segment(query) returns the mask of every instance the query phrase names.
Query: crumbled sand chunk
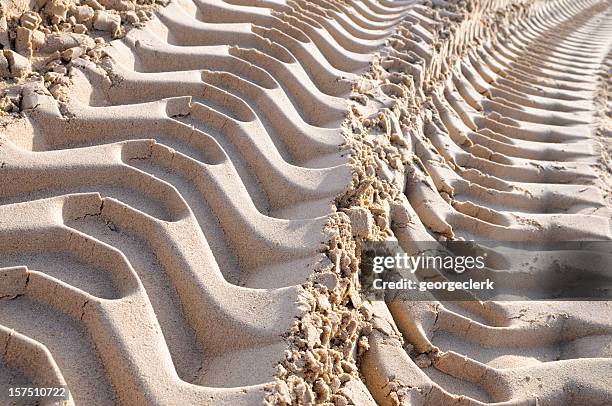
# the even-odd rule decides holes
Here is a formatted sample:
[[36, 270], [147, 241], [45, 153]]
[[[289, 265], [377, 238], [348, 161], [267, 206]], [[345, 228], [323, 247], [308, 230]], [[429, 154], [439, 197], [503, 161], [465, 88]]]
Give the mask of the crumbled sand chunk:
[[[102, 35], [108, 39], [122, 37], [128, 29], [140, 26], [141, 21], [148, 20], [146, 12], [157, 7], [155, 1], [139, 0], [107, 0], [100, 2], [93, 0], [39, 0], [32, 9], [24, 10], [4, 3], [0, 4], [0, 41], [4, 54], [0, 59], [0, 75], [4, 78], [14, 79], [16, 83], [6, 83], [5, 87], [21, 88], [25, 82], [39, 80], [43, 75], [45, 85], [53, 96], [61, 99], [65, 93], [65, 87], [70, 85], [71, 63], [81, 57], [97, 62], [102, 54], [102, 50], [106, 43], [103, 38], [94, 42], [94, 37]], [[60, 80], [55, 76], [44, 76], [51, 71], [66, 78]], [[60, 57], [55, 56], [56, 51], [60, 53]], [[18, 112], [11, 109], [2, 111]]]

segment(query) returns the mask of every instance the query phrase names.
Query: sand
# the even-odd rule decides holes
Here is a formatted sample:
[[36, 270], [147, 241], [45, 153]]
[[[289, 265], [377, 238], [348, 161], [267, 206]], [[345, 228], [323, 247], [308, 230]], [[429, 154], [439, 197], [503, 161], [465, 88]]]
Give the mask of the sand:
[[612, 310], [608, 302], [514, 301], [465, 302], [413, 301], [407, 296], [371, 303], [360, 296], [359, 259], [362, 241], [397, 241], [408, 251], [414, 241], [490, 239], [530, 241], [611, 240], [610, 103], [610, 52], [612, 45], [610, 2], [596, 0], [423, 2], [379, 0], [304, 1], [172, 0], [168, 2], [47, 0], [3, 4], [0, 28], [1, 58], [0, 219], [0, 387], [68, 385], [70, 405], [254, 405], [265, 404], [400, 405], [557, 404], [612, 404]]

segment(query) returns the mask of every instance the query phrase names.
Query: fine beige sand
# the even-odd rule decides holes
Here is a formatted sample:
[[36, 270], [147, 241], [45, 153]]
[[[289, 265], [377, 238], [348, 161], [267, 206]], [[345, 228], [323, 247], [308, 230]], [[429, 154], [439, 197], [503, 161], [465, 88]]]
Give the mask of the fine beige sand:
[[68, 385], [71, 405], [483, 405], [612, 405], [612, 309], [609, 302], [529, 301], [520, 289], [533, 287], [528, 281], [509, 294], [515, 300], [478, 302], [414, 301], [408, 294], [375, 303], [362, 299], [359, 282], [360, 243], [375, 240], [397, 241], [408, 252], [415, 241], [474, 240], [526, 241], [611, 240], [612, 179], [611, 144], [612, 5], [606, 0], [429, 0], [174, 0], [157, 2], [125, 0], [51, 0], [2, 2], [0, 21], [0, 110], [0, 395], [0, 404], [34, 404], [6, 398], [8, 387]]

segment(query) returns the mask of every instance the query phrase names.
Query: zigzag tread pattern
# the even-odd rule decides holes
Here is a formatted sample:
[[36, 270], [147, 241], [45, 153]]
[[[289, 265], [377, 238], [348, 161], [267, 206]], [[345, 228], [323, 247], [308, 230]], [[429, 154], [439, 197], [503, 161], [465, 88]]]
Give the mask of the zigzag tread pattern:
[[171, 1], [142, 29], [135, 29], [107, 46], [105, 58], [98, 65], [84, 59], [73, 60], [73, 85], [67, 101], [59, 103], [36, 85], [23, 90], [27, 122], [17, 138], [8, 135], [1, 140], [0, 213], [0, 287], [0, 320], [3, 348], [2, 389], [26, 382], [37, 385], [68, 384], [72, 404], [145, 404], [261, 404], [286, 345], [283, 337], [301, 311], [299, 303], [300, 286], [324, 257], [321, 251], [322, 229], [333, 209], [333, 201], [352, 177], [339, 130], [346, 112], [353, 79], [368, 67], [371, 52], [382, 46], [407, 5], [381, 7], [373, 2]]
[[[334, 199], [350, 184], [351, 170], [340, 131], [356, 80], [369, 69], [374, 53], [381, 53], [385, 71], [411, 75], [428, 111], [418, 128], [403, 127], [403, 135], [420, 163], [407, 169], [402, 200], [391, 214], [392, 231], [402, 246], [434, 236], [471, 239], [611, 239], [609, 207], [594, 169], [601, 154], [595, 141], [601, 118], [595, 100], [609, 76], [611, 43], [610, 4], [596, 1], [555, 1], [533, 7], [533, 13], [462, 55], [451, 68], [443, 61], [480, 33], [478, 13], [507, 6], [505, 1], [484, 1], [441, 48], [432, 44], [439, 4], [419, 5], [411, 1], [173, 0], [144, 27], [110, 43], [101, 64], [76, 59], [70, 98], [60, 104], [35, 85], [25, 90], [27, 133], [0, 139], [0, 388], [30, 384], [38, 386], [69, 385], [72, 404], [179, 405], [260, 405], [286, 345], [284, 337], [300, 314], [300, 286], [326, 256], [321, 252], [322, 230], [333, 210]], [[370, 349], [359, 362], [365, 386], [377, 404], [523, 404], [536, 397], [546, 404], [605, 404], [612, 401], [609, 305], [604, 303], [491, 303], [485, 306], [396, 300], [375, 305], [376, 329], [369, 335]], [[421, 369], [412, 358], [425, 353], [432, 366]], [[441, 84], [436, 78], [445, 70], [452, 73]], [[415, 226], [407, 228], [403, 218], [413, 219]]]
[[[416, 252], [415, 241], [455, 240], [536, 242], [584, 240], [611, 241], [609, 187], [602, 183], [600, 169], [606, 167], [607, 125], [610, 113], [607, 93], [612, 43], [609, 2], [535, 2], [531, 10], [510, 9], [500, 2], [485, 2], [472, 8], [471, 18], [460, 19], [445, 42], [436, 44], [439, 53], [425, 52], [433, 46], [427, 25], [399, 37], [386, 62], [400, 72], [398, 60], [409, 67], [420, 95], [422, 115], [403, 131], [410, 140], [417, 162], [406, 174], [402, 201], [392, 209], [392, 230], [405, 252]], [[376, 305], [377, 321], [361, 366], [368, 387], [379, 404], [470, 405], [561, 404], [586, 405], [612, 402], [609, 302], [525, 301], [528, 290], [537, 289], [538, 279], [526, 274], [513, 276], [516, 288], [506, 293], [517, 300], [492, 302], [431, 300], [418, 302], [403, 294]], [[487, 32], [481, 31], [488, 13], [499, 13], [504, 21]]]

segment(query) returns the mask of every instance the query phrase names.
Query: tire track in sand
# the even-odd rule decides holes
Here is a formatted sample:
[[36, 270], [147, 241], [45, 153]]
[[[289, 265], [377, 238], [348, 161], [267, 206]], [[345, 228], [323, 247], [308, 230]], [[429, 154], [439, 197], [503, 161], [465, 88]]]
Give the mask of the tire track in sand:
[[[481, 16], [492, 3], [472, 10], [458, 25], [439, 53], [424, 53], [414, 76], [418, 91], [423, 91], [423, 115], [404, 130], [419, 161], [407, 170], [404, 193], [391, 209], [391, 226], [401, 246], [411, 253], [414, 241], [457, 239], [524, 241], [611, 240], [610, 212], [601, 191], [606, 187], [593, 169], [600, 159], [600, 146], [595, 139], [599, 124], [596, 96], [606, 69], [605, 60], [612, 45], [609, 4], [602, 2], [560, 2], [545, 3], [524, 12], [499, 11], [506, 14], [492, 31], [478, 33]], [[404, 296], [375, 307], [374, 329], [362, 366], [368, 387], [380, 405], [402, 400], [412, 404], [528, 404], [536, 400], [544, 404], [604, 404], [611, 401], [610, 356], [611, 328], [607, 302], [539, 302], [519, 300], [536, 287], [537, 279], [529, 276], [517, 281], [516, 289], [505, 293], [519, 299], [511, 302], [467, 302], [413, 301]], [[395, 45], [390, 61], [415, 59], [406, 53], [410, 46]], [[427, 48], [429, 40], [424, 36], [419, 48]], [[436, 31], [422, 25], [423, 33]]]
[[[407, 95], [400, 79], [409, 75], [420, 109], [396, 127], [415, 158], [404, 162], [403, 189], [388, 213], [393, 234], [408, 251], [415, 240], [445, 238], [529, 240], [610, 239], [609, 215], [593, 165], [600, 155], [593, 139], [599, 120], [593, 100], [599, 90], [601, 66], [610, 49], [609, 7], [595, 1], [538, 3], [507, 10], [503, 1], [475, 3], [462, 21], [457, 7], [439, 1], [432, 7], [403, 2], [194, 0], [169, 2], [146, 27], [110, 44], [99, 66], [80, 58], [74, 62], [71, 98], [59, 104], [36, 85], [25, 89], [22, 104], [31, 122], [30, 133], [1, 142], [1, 320], [0, 336], [5, 348], [0, 366], [10, 382], [67, 383], [77, 404], [260, 404], [286, 346], [284, 336], [304, 313], [301, 285], [314, 269], [330, 266], [320, 244], [335, 199], [351, 181], [351, 167], [339, 147], [349, 96], [360, 101], [361, 80], [377, 50], [382, 52], [380, 67], [390, 76], [364, 110]], [[358, 367], [375, 402], [386, 405], [401, 400], [417, 404], [517, 404], [537, 396], [542, 402], [581, 404], [610, 402], [609, 324], [598, 315], [610, 312], [605, 303], [522, 302], [477, 304], [404, 301], [400, 298], [372, 309], [374, 330]], [[326, 396], [333, 401], [373, 402], [364, 388], [347, 385]], [[509, 18], [489, 30], [480, 22], [499, 10]], [[313, 386], [321, 401], [326, 393], [320, 384]], [[36, 354], [25, 368], [23, 353]], [[376, 176], [384, 178], [383, 161]], [[442, 27], [455, 24], [452, 34]]]
[[[306, 2], [176, 1], [161, 9], [143, 29], [129, 31], [125, 38], [111, 42], [99, 66], [81, 58], [73, 61], [73, 85], [67, 100], [59, 103], [35, 83], [24, 89], [22, 106], [30, 122], [26, 134], [1, 140], [2, 177], [0, 217], [3, 291], [1, 324], [26, 335], [24, 347], [48, 349], [25, 370], [7, 351], [2, 360], [14, 374], [38, 383], [53, 380], [68, 383], [75, 404], [259, 404], [276, 372], [275, 367], [286, 345], [283, 337], [300, 313], [301, 284], [325, 257], [320, 251], [323, 227], [332, 211], [332, 202], [350, 180], [351, 168], [338, 147], [343, 142], [338, 128], [344, 119], [353, 79], [367, 69], [372, 52], [380, 48], [408, 7], [401, 4]], [[54, 363], [54, 375], [40, 377], [43, 369]]]

